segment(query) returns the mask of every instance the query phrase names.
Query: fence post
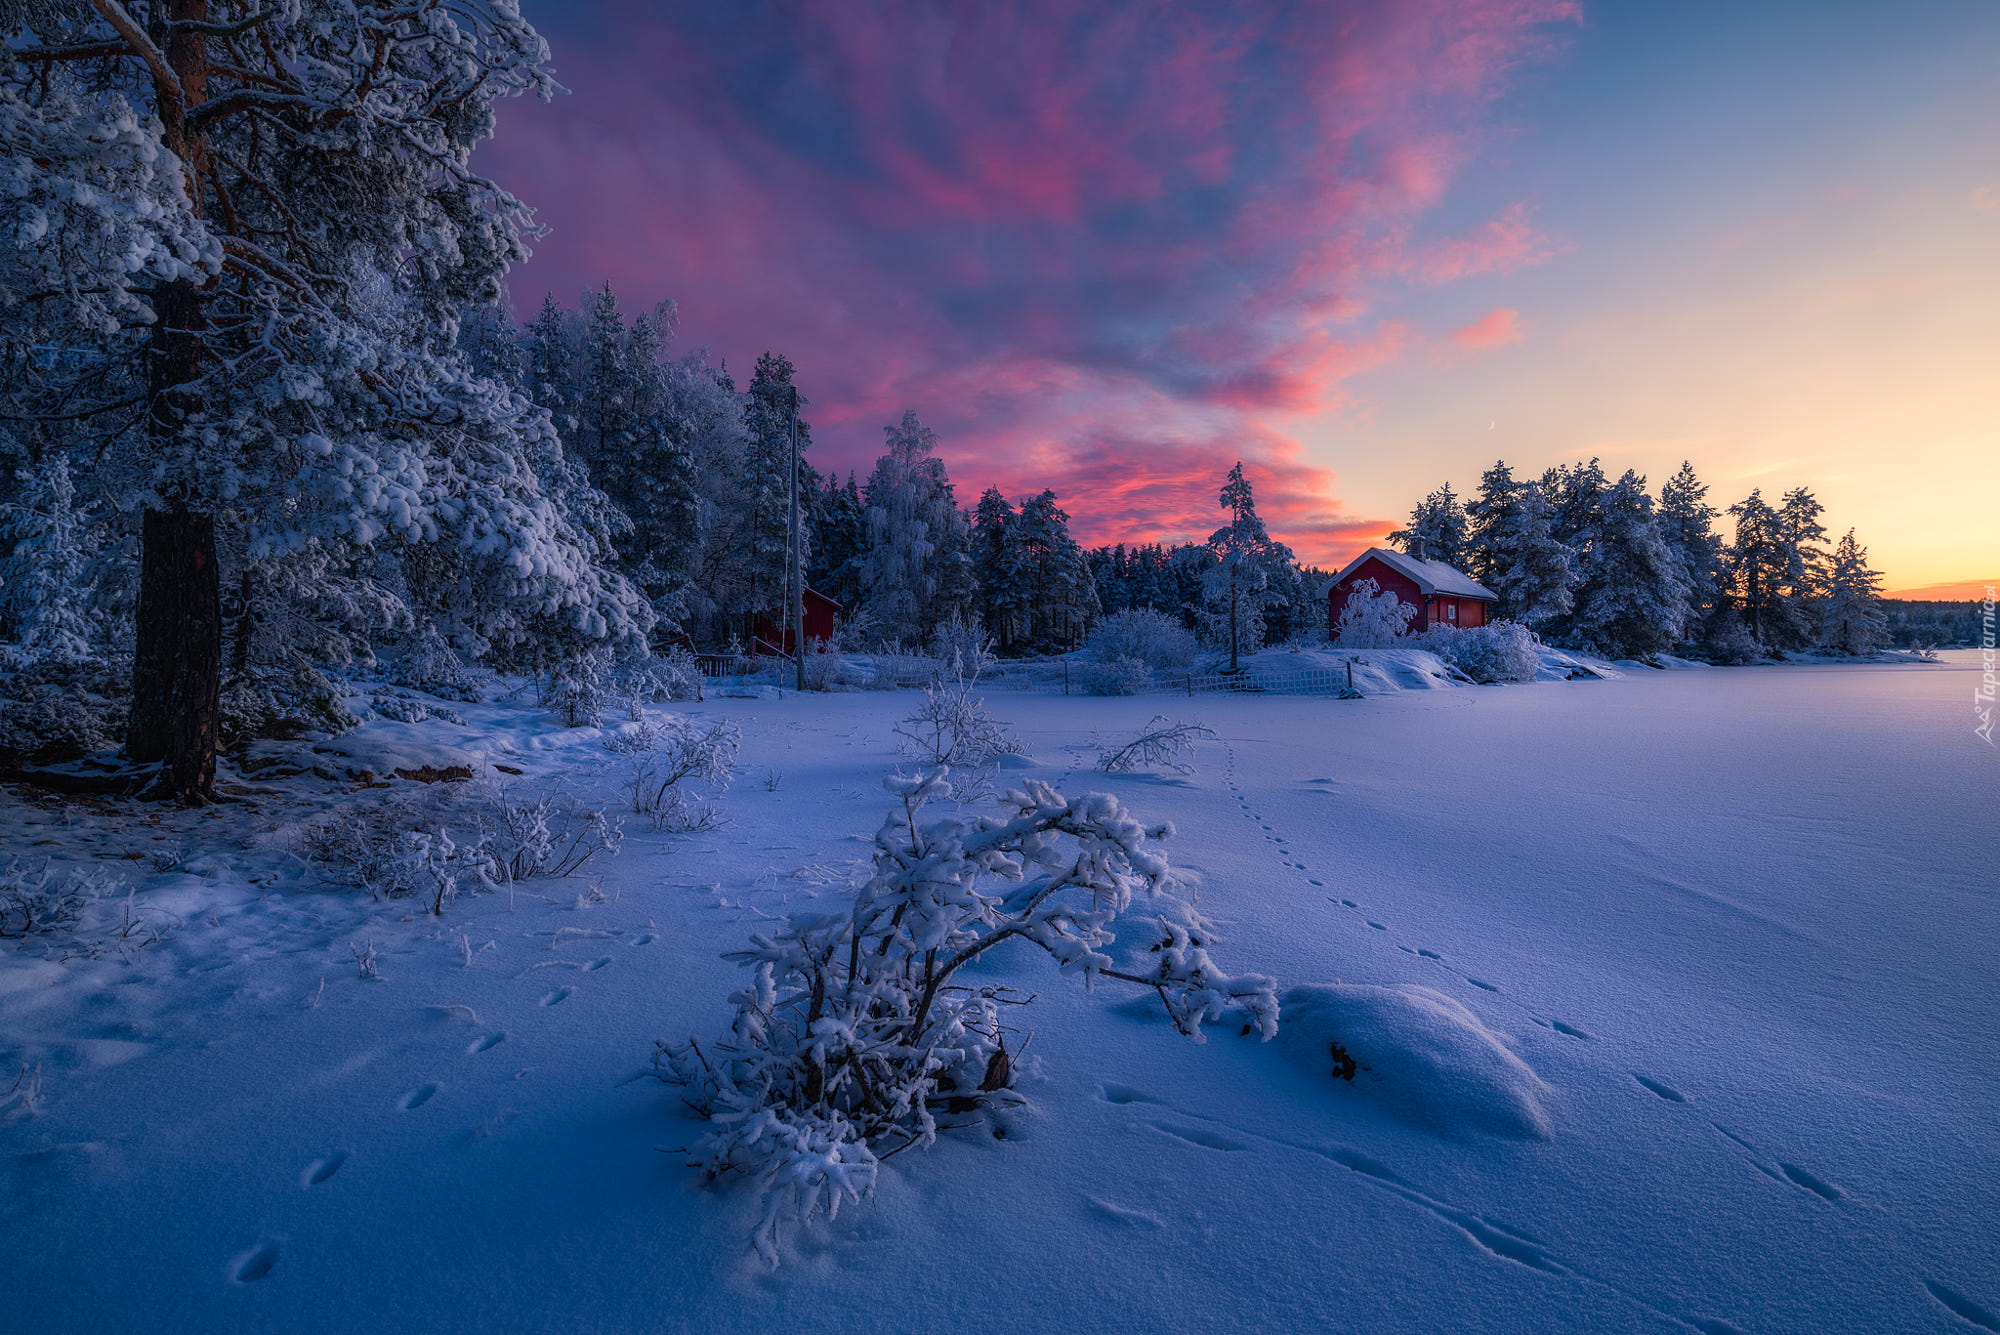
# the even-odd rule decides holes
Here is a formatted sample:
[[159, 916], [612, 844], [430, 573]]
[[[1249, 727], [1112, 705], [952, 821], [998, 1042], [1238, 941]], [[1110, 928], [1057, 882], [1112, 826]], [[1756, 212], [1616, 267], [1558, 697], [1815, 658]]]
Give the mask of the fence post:
[[1352, 658], [1346, 661], [1347, 687], [1351, 693], [1353, 690], [1353, 676], [1352, 671], [1353, 663]]
[[1064, 696], [1070, 695], [1069, 685], [1070, 671], [1070, 664], [1069, 660], [1066, 656], [1063, 661], [1064, 663]]
[[1186, 674], [1186, 694], [1188, 698], [1192, 698], [1193, 693], [1192, 686], [1192, 673], [1190, 669]]

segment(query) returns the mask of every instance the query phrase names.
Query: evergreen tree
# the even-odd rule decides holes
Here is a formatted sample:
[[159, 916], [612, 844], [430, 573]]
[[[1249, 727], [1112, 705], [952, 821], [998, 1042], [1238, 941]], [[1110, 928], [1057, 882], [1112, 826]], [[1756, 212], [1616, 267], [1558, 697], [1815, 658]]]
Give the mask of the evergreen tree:
[[1263, 640], [1262, 608], [1275, 572], [1292, 564], [1290, 550], [1272, 540], [1256, 510], [1253, 491], [1239, 460], [1232, 468], [1219, 495], [1219, 504], [1231, 514], [1230, 522], [1212, 534], [1206, 547], [1212, 564], [1205, 576], [1205, 593], [1230, 652], [1230, 672], [1238, 671], [1241, 647], [1259, 648]]
[[1807, 487], [1799, 486], [1786, 493], [1777, 512], [1778, 529], [1785, 548], [1785, 568], [1783, 578], [1782, 619], [1775, 643], [1782, 648], [1802, 648], [1818, 642], [1819, 601], [1827, 580], [1827, 556], [1823, 543], [1828, 533], [1819, 521], [1824, 509]]
[[0, 510], [0, 615], [12, 624], [14, 637], [24, 651], [37, 658], [79, 659], [90, 653], [91, 639], [84, 543], [86, 526], [66, 453], [52, 450], [38, 465], [19, 470], [23, 486], [18, 499]]
[[1015, 508], [996, 487], [989, 487], [982, 493], [974, 512], [968, 546], [977, 592], [977, 607], [982, 623], [1001, 654], [1013, 652], [1025, 640], [1033, 594], [1026, 579]]
[[1465, 562], [1468, 537], [1468, 514], [1448, 482], [1414, 507], [1407, 527], [1391, 532], [1388, 539], [1406, 553], [1415, 554], [1421, 551], [1424, 557], [1460, 568]]
[[957, 507], [943, 462], [935, 455], [936, 433], [922, 425], [914, 411], [906, 410], [899, 424], [885, 427], [887, 451], [878, 461], [865, 488], [867, 511], [867, 545], [859, 561], [860, 583], [865, 592], [866, 605], [886, 635], [916, 646], [926, 643], [938, 625], [966, 608], [969, 593], [966, 522]]
[[200, 802], [212, 792], [223, 664], [222, 552], [238, 550], [277, 579], [306, 565], [280, 557], [324, 551], [332, 568], [393, 560], [401, 545], [447, 556], [496, 632], [543, 619], [598, 635], [635, 633], [634, 591], [596, 564], [563, 503], [542, 492], [528, 455], [556, 444], [545, 417], [456, 352], [452, 321], [466, 305], [499, 301], [507, 267], [525, 254], [526, 207], [469, 167], [501, 97], [554, 91], [545, 44], [512, 6], [387, 10], [349, 0], [302, 0], [254, 11], [228, 0], [126, 0], [122, 5], [15, 7], [0, 100], [11, 148], [36, 168], [0, 197], [0, 232], [45, 243], [8, 246], [0, 286], [51, 298], [0, 316], [8, 348], [64, 347], [77, 355], [35, 358], [1, 390], [9, 417], [36, 418], [60, 401], [69, 421], [103, 426], [95, 484], [140, 521], [141, 553], [127, 754], [140, 763], [163, 762], [154, 791]]
[[829, 474], [823, 486], [815, 489], [809, 527], [814, 536], [813, 561], [808, 571], [808, 584], [852, 612], [859, 610], [861, 591], [858, 562], [866, 548], [867, 514], [854, 473], [850, 472], [843, 486], [836, 474]]
[[1663, 486], [1657, 511], [1662, 537], [1680, 568], [1687, 591], [1687, 607], [1684, 622], [1690, 634], [1707, 623], [1718, 603], [1722, 586], [1723, 542], [1712, 525], [1718, 511], [1707, 503], [1708, 486], [1698, 481], [1690, 462], [1684, 461], [1677, 474]]
[[1516, 482], [1505, 462], [1498, 462], [1483, 475], [1479, 495], [1466, 507], [1469, 527], [1465, 553], [1470, 574], [1497, 594], [1496, 615], [1534, 625], [1546, 623], [1571, 611], [1576, 580], [1575, 553], [1552, 535], [1553, 511], [1537, 482]]
[[1555, 541], [1573, 548], [1581, 548], [1589, 531], [1597, 524], [1602, 499], [1609, 486], [1598, 459], [1594, 458], [1585, 463], [1556, 466], [1546, 470], [1541, 481], [1541, 489], [1551, 508], [1550, 531]]
[[1790, 623], [1782, 589], [1792, 561], [1777, 515], [1761, 496], [1761, 489], [1753, 489], [1752, 494], [1727, 511], [1736, 521], [1734, 541], [1729, 551], [1726, 572], [1727, 591], [1751, 640], [1761, 648], [1771, 645]]
[[1067, 648], [1079, 641], [1099, 615], [1099, 604], [1084, 552], [1068, 532], [1068, 514], [1058, 506], [1055, 492], [1046, 490], [1023, 501], [1010, 527], [1020, 586], [1027, 596], [1019, 611], [1024, 641], [1039, 648]]
[[1822, 643], [1839, 652], [1856, 655], [1871, 654], [1888, 641], [1888, 622], [1882, 608], [1879, 573], [1867, 566], [1867, 549], [1859, 547], [1851, 528], [1838, 543], [1831, 559], [1827, 578], [1822, 627]]
[[1574, 641], [1617, 658], [1641, 658], [1678, 645], [1686, 630], [1688, 595], [1682, 565], [1662, 535], [1652, 499], [1645, 491], [1645, 479], [1630, 470], [1600, 494], [1595, 524], [1585, 532], [1575, 607], [1567, 622], [1567, 636]]

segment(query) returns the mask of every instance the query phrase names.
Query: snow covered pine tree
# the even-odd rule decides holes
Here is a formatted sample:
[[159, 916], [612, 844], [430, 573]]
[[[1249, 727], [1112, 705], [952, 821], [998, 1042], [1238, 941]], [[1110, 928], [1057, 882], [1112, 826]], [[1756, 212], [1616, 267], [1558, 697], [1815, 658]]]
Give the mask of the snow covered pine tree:
[[106, 422], [106, 471], [144, 519], [129, 756], [162, 765], [153, 791], [199, 802], [213, 785], [222, 663], [218, 526], [235, 526], [249, 556], [318, 546], [371, 544], [385, 536], [449, 549], [480, 580], [595, 634], [631, 629], [632, 593], [599, 572], [525, 460], [553, 442], [546, 417], [448, 352], [454, 311], [494, 300], [532, 225], [522, 203], [469, 168], [472, 150], [493, 131], [493, 102], [519, 93], [553, 94], [545, 45], [511, 0], [468, 6], [305, 0], [279, 5], [222, 0], [51, 0], [16, 7], [0, 98], [0, 130], [8, 144], [0, 228], [18, 240], [0, 260], [7, 342], [17, 348], [32, 338], [89, 353], [64, 360], [68, 382], [12, 388], [12, 411], [31, 418], [61, 398], [70, 414]]

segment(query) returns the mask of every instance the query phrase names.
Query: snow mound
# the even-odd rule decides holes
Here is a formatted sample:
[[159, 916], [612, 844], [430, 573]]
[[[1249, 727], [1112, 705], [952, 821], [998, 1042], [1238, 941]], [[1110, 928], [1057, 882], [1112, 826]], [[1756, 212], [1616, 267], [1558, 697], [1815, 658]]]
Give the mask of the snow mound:
[[1277, 1045], [1300, 1063], [1331, 1078], [1331, 1045], [1336, 1043], [1359, 1064], [1352, 1085], [1402, 1119], [1448, 1134], [1478, 1132], [1524, 1139], [1547, 1139], [1553, 1129], [1541, 1102], [1549, 1087], [1470, 1011], [1449, 997], [1417, 985], [1391, 986], [1316, 984], [1293, 987], [1281, 997], [1281, 1022]]

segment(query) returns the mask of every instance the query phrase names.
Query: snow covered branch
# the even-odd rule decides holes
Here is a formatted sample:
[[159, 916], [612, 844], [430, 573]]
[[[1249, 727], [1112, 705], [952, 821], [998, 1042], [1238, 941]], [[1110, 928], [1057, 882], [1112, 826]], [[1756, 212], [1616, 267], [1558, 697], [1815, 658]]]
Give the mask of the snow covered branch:
[[1197, 931], [1163, 913], [1145, 967], [1113, 968], [1111, 924], [1140, 897], [1163, 897], [1173, 878], [1157, 845], [1172, 834], [1171, 826], [1145, 826], [1104, 793], [1069, 799], [1039, 781], [1007, 793], [1001, 817], [928, 819], [925, 807], [952, 794], [946, 768], [884, 781], [898, 801], [876, 836], [875, 871], [848, 912], [801, 914], [731, 957], [753, 969], [752, 983], [731, 998], [736, 1014], [727, 1032], [713, 1042], [662, 1043], [654, 1059], [661, 1078], [688, 1088], [690, 1104], [709, 1119], [710, 1129], [694, 1150], [695, 1164], [713, 1175], [746, 1172], [764, 1187], [764, 1211], [753, 1242], [775, 1264], [780, 1228], [871, 1193], [880, 1157], [936, 1140], [939, 1114], [987, 1112], [1010, 1101], [1018, 1045], [1008, 1048], [1002, 1007], [1025, 1002], [1001, 984], [955, 982], [960, 970], [1004, 942], [1018, 939], [1038, 947], [1089, 988], [1101, 974], [1154, 989], [1179, 1032], [1201, 1042], [1203, 1025], [1236, 1013], [1267, 1039], [1277, 1030], [1276, 984], [1260, 975], [1230, 976], [1217, 969]]

